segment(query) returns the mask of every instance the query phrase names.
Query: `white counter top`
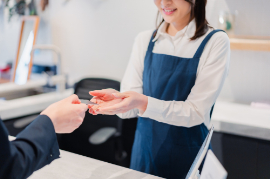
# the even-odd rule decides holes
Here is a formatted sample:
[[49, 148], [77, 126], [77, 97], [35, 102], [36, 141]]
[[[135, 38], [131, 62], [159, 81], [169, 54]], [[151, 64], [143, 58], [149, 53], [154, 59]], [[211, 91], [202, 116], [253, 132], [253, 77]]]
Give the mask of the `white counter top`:
[[147, 174], [139, 172], [126, 168], [115, 165], [97, 160], [79, 155], [64, 151], [60, 150], [61, 158], [54, 161], [49, 165], [37, 171], [27, 179], [158, 179], [159, 177], [154, 176]]
[[0, 97], [1, 95], [1, 94], [14, 91], [23, 90], [39, 87], [46, 85], [49, 83], [56, 85], [57, 83], [61, 82], [65, 83], [66, 78], [65, 77], [64, 75], [59, 75], [49, 76], [42, 74], [31, 74], [31, 79], [24, 84], [22, 85], [15, 84], [14, 82], [11, 82], [0, 84]]
[[[87, 157], [72, 153], [66, 151], [60, 150], [60, 159], [55, 159], [52, 163], [33, 173], [28, 179], [161, 179], [161, 178], [140, 172], [108, 163], [97, 160]], [[9, 135], [9, 140], [13, 140], [16, 138]]]
[[51, 104], [58, 101], [63, 99], [73, 94], [74, 90], [73, 89], [69, 89], [62, 92], [64, 93], [54, 92], [46, 93], [22, 98], [14, 99], [15, 100], [4, 101], [0, 102], [0, 115], [2, 119], [2, 120], [6, 120], [22, 116], [29, 115], [37, 113], [39, 113], [49, 106]]
[[261, 109], [252, 107], [249, 105], [223, 101], [219, 100], [216, 103], [212, 117], [212, 122], [215, 128], [215, 131], [238, 135], [266, 140], [270, 140], [270, 109]]

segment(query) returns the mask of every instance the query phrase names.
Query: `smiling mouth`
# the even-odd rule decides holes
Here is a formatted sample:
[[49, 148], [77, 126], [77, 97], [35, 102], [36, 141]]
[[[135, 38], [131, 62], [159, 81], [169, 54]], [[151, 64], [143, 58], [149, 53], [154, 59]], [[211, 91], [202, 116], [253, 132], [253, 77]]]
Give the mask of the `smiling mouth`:
[[176, 11], [178, 9], [163, 9], [163, 11], [166, 15], [170, 15]]

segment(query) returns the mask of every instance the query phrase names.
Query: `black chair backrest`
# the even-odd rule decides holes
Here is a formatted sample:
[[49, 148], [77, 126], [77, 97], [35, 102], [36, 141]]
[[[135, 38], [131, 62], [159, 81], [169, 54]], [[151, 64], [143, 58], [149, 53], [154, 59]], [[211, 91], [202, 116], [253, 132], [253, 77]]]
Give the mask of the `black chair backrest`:
[[[59, 144], [61, 149], [93, 158], [115, 164], [127, 167], [129, 166], [129, 162], [136, 126], [136, 121], [127, 120], [127, 122], [133, 122], [131, 127], [125, 124], [126, 128], [123, 132], [127, 133], [127, 137], [123, 138], [122, 134], [122, 130], [123, 120], [115, 115], [91, 115], [87, 110], [83, 124], [76, 130], [70, 134], [62, 134], [59, 138]], [[89, 95], [89, 91], [95, 90], [99, 90], [103, 89], [112, 88], [119, 91], [120, 89], [120, 82], [114, 80], [99, 78], [87, 78], [78, 82], [74, 87], [74, 93], [78, 95], [80, 99], [89, 99], [93, 97]], [[112, 138], [106, 142], [100, 145], [93, 145], [89, 143], [89, 138], [92, 134], [98, 130], [104, 127], [113, 127], [117, 129], [117, 134]], [[127, 150], [129, 156], [124, 160], [119, 162], [116, 158], [118, 152], [122, 153], [122, 150]], [[124, 140], [127, 144], [122, 144]], [[127, 163], [128, 164], [123, 164], [123, 161]]]
[[[105, 89], [112, 88], [116, 90], [120, 91], [120, 82], [113, 80], [109, 79], [97, 78], [85, 78], [78, 82], [75, 86], [74, 94], [79, 95], [77, 96], [81, 99], [91, 99], [92, 97], [89, 93], [89, 91]], [[115, 127], [121, 134], [122, 120], [117, 117], [116, 115], [112, 116], [102, 115], [94, 116], [86, 112], [85, 120], [83, 124], [79, 129], [80, 130], [92, 130], [94, 131], [99, 128], [104, 127]]]
[[120, 91], [120, 82], [114, 80], [99, 78], [86, 78], [84, 79], [83, 79], [76, 84], [75, 85], [75, 89], [74, 94], [79, 95], [77, 96], [81, 99], [90, 99], [93, 97], [89, 95], [89, 91], [95, 90], [99, 90], [103, 89], [112, 88], [116, 90]]

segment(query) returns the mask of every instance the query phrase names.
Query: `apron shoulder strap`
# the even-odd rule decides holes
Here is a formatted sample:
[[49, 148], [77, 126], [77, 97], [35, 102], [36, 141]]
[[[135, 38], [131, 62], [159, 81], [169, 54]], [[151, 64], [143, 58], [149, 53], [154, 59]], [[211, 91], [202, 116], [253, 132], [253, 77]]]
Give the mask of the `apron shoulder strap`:
[[225, 31], [218, 29], [216, 30], [214, 30], [207, 35], [200, 45], [195, 54], [193, 58], [200, 58], [207, 43], [214, 34], [220, 31], [222, 31], [226, 33]]
[[149, 43], [147, 51], [150, 52], [152, 52], [154, 47], [155, 42], [153, 42], [154, 38], [155, 38], [154, 35], [156, 32], [156, 30], [155, 30], [152, 35]]

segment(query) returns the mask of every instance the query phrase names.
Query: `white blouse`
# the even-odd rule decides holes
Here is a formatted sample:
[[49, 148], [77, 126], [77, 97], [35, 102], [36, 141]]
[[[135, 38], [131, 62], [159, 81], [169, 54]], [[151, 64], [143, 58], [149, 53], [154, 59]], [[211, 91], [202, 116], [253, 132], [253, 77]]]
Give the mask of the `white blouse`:
[[[223, 32], [218, 32], [213, 35], [206, 45], [199, 62], [195, 84], [186, 100], [187, 101], [166, 101], [148, 97], [148, 103], [146, 111], [142, 114], [139, 114], [139, 109], [134, 109], [122, 114], [117, 115], [122, 118], [130, 118], [138, 116], [149, 118], [161, 122], [177, 126], [191, 127], [204, 123], [207, 127], [210, 122], [210, 111], [218, 96], [221, 90], [229, 70], [230, 54], [230, 43], [227, 34]], [[195, 34], [196, 26], [194, 19], [185, 28], [178, 32], [174, 37], [166, 33], [166, 28], [168, 24], [165, 21], [160, 27], [154, 40], [156, 40], [153, 53], [170, 55], [178, 57], [192, 58], [205, 37], [214, 29], [210, 27], [208, 31], [204, 36], [192, 41], [189, 39]], [[136, 37], [129, 63], [126, 70], [124, 77], [121, 84], [121, 92], [130, 91], [134, 91], [139, 93], [143, 93], [143, 79], [144, 61], [149, 42], [154, 30], [150, 30], [141, 33]]]

